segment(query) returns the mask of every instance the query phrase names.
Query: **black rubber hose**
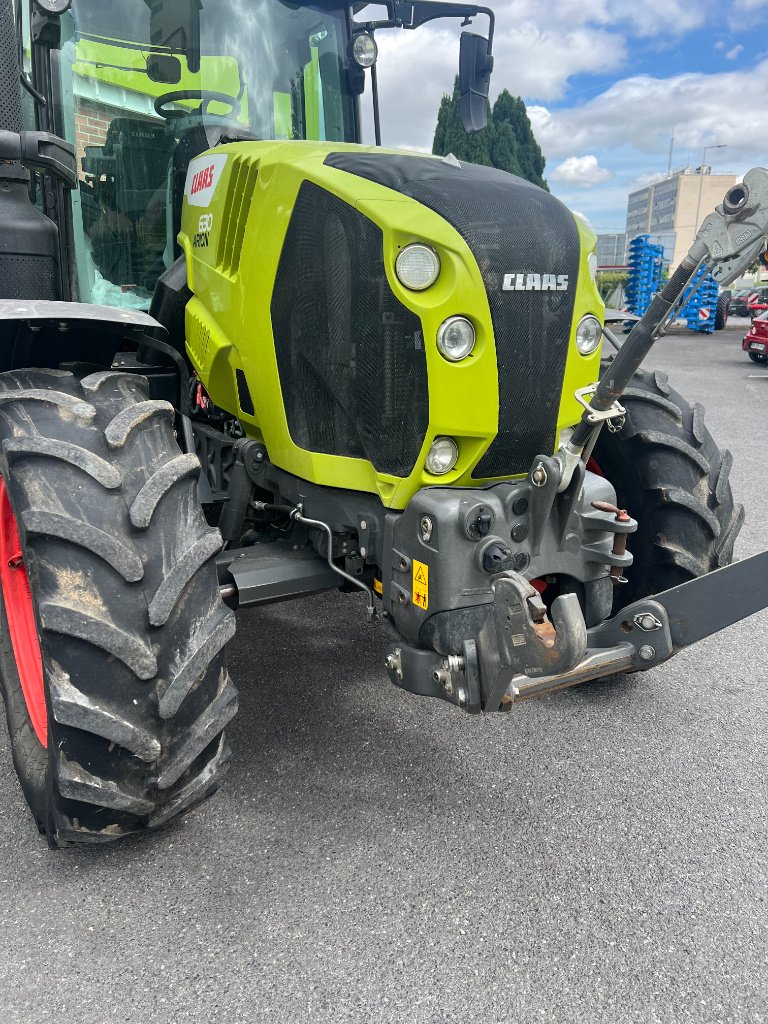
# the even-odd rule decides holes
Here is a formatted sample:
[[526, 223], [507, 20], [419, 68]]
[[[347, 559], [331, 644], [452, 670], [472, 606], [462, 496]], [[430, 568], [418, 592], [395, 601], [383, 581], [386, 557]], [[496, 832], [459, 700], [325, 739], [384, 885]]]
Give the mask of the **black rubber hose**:
[[[606, 411], [619, 399], [655, 342], [654, 331], [666, 316], [688, 283], [699, 263], [687, 255], [665, 286], [654, 298], [646, 311], [636, 324], [600, 379], [590, 405], [595, 411]], [[595, 425], [589, 421], [587, 412], [575, 429], [570, 442], [573, 446], [582, 448], [588, 442]]]
[[18, 55], [18, 47], [13, 9], [13, 0], [0, 0], [0, 129], [20, 133], [24, 128], [21, 102], [20, 71]]

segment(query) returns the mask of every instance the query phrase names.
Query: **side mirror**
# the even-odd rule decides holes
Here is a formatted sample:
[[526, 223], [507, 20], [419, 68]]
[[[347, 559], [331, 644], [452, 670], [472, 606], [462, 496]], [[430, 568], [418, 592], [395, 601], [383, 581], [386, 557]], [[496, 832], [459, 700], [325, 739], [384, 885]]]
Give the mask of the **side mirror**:
[[491, 74], [494, 63], [488, 39], [473, 33], [464, 32], [461, 36], [460, 63], [460, 113], [465, 130], [469, 133], [475, 133], [487, 127], [487, 113]]
[[143, 0], [150, 9], [150, 41], [156, 46], [168, 48], [185, 56], [189, 71], [194, 74], [200, 72], [200, 12], [202, 8], [201, 0]]
[[182, 71], [181, 62], [177, 57], [166, 54], [152, 53], [147, 60], [147, 75], [151, 81], [164, 84], [177, 84], [181, 81]]

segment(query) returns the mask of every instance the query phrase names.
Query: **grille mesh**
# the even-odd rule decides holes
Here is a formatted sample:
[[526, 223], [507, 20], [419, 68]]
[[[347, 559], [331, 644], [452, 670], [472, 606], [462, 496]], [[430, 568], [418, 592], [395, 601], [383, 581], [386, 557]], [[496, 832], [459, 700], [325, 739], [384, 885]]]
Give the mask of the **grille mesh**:
[[17, 55], [17, 44], [13, 8], [10, 3], [2, 3], [0, 7], [0, 129], [18, 132], [23, 130], [23, 123], [19, 77], [19, 65]]
[[252, 398], [246, 378], [243, 370], [237, 367], [236, 372], [236, 383], [240, 410], [247, 415], [253, 415], [255, 411]]
[[276, 354], [289, 431], [296, 445], [315, 452], [368, 459], [379, 472], [404, 477], [412, 472], [428, 426], [428, 396], [426, 360], [420, 320], [397, 300], [388, 285], [383, 262], [383, 237], [379, 228], [352, 207], [310, 182], [302, 183], [286, 237], [275, 282], [271, 311]]
[[[581, 245], [572, 213], [550, 194], [528, 182], [496, 169], [467, 164], [459, 168], [431, 158], [374, 154], [336, 153], [326, 158], [326, 164], [397, 190], [430, 208], [455, 227], [473, 251], [483, 277], [491, 310], [497, 354], [500, 410], [498, 434], [473, 473], [478, 479], [526, 473], [536, 455], [554, 451], [557, 417], [568, 350]], [[567, 291], [503, 291], [505, 274], [568, 274], [570, 285]]]
[[26, 299], [50, 299], [58, 297], [59, 293], [55, 261], [51, 258], [34, 255], [4, 255], [0, 252], [0, 299], [12, 299], [22, 297]]

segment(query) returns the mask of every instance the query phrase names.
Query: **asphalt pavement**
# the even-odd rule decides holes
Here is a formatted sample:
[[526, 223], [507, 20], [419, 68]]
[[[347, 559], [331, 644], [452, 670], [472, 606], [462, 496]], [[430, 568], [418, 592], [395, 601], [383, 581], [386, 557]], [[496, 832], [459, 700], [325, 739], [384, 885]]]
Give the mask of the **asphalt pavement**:
[[[236, 753], [225, 787], [205, 806], [150, 840], [51, 853], [39, 839], [12, 770], [7, 735], [0, 734], [0, 1016], [1, 1024], [122, 1024], [410, 1022], [556, 1022], [750, 1022], [768, 1019], [768, 858], [766, 796], [768, 749], [768, 616], [763, 612], [642, 675], [594, 683], [519, 707], [510, 715], [478, 719], [393, 689], [382, 667], [386, 635], [366, 622], [360, 600], [334, 595], [242, 613], [230, 665], [241, 694], [241, 712], [230, 732]], [[688, 399], [703, 402], [714, 437], [734, 453], [733, 487], [748, 516], [736, 553], [742, 558], [766, 545], [768, 370], [749, 362], [739, 345], [745, 321], [709, 337], [680, 331], [661, 341], [652, 361]]]

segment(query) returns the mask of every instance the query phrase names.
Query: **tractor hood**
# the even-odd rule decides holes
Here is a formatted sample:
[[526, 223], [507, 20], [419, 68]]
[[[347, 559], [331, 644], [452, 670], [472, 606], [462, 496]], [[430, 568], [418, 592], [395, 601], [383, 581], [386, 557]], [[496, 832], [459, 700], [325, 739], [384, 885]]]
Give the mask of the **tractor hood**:
[[499, 430], [495, 439], [472, 473], [477, 478], [498, 477], [526, 473], [537, 453], [550, 453], [555, 446], [558, 412], [569, 343], [582, 246], [574, 217], [562, 203], [533, 183], [496, 169], [445, 159], [435, 160], [416, 156], [350, 152], [330, 154], [325, 165], [365, 178], [411, 198], [438, 214], [458, 231], [471, 249], [482, 275], [493, 323], [499, 384]]
[[[335, 144], [245, 143], [222, 147], [192, 162], [180, 240], [187, 255], [193, 299], [188, 308], [188, 350], [215, 403], [237, 414], [249, 434], [265, 442], [272, 462], [306, 480], [379, 493], [389, 507], [403, 507], [419, 488], [436, 484], [465, 485], [526, 474], [535, 456], [554, 452], [562, 429], [577, 423], [581, 410], [572, 393], [598, 378], [599, 350], [583, 357], [575, 346], [576, 325], [586, 313], [601, 317], [603, 308], [589, 270], [595, 238], [555, 197], [531, 183], [498, 170], [439, 158]], [[395, 269], [400, 251], [421, 242], [440, 256], [440, 275], [431, 287], [417, 291], [404, 286]], [[456, 315], [470, 320], [477, 334], [473, 353], [456, 363], [443, 358], [436, 342], [442, 325]], [[459, 453], [455, 467], [439, 478], [426, 471], [425, 458], [436, 437], [452, 437]]]

